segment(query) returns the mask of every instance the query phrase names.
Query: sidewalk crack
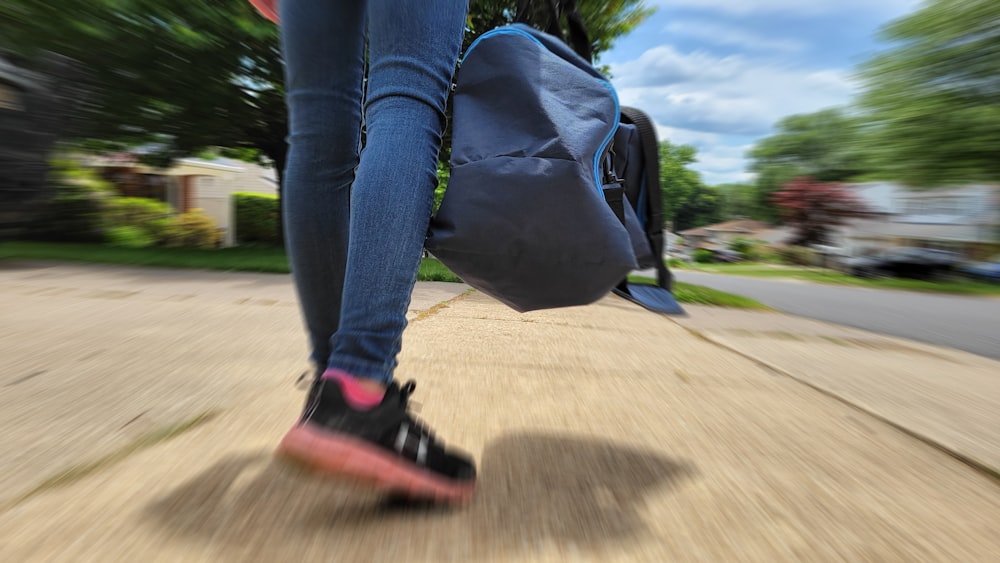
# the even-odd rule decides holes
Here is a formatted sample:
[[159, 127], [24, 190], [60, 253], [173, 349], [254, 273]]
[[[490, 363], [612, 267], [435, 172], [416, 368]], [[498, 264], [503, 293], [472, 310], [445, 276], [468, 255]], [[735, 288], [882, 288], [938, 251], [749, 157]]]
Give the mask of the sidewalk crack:
[[18, 505], [34, 497], [53, 490], [70, 486], [100, 471], [115, 465], [142, 451], [164, 442], [168, 441], [209, 422], [221, 414], [219, 410], [208, 410], [178, 423], [160, 427], [140, 436], [124, 446], [95, 460], [71, 466], [45, 480], [26, 492], [0, 505], [0, 513], [6, 512]]

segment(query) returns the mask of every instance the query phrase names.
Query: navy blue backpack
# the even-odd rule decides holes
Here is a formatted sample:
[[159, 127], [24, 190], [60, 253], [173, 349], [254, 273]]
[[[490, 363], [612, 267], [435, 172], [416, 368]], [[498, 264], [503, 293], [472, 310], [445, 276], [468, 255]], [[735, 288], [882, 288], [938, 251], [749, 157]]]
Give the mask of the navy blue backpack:
[[[520, 311], [590, 304], [612, 291], [651, 310], [666, 313], [683, 313], [671, 292], [671, 276], [663, 261], [662, 202], [659, 187], [658, 145], [652, 121], [639, 110], [620, 107], [613, 87], [589, 61], [589, 42], [576, 41], [584, 56], [573, 51], [560, 36], [544, 33], [521, 23], [490, 30], [468, 48], [457, 75], [454, 102], [450, 180], [439, 210], [432, 220], [426, 248], [468, 284]], [[654, 268], [656, 284], [630, 283], [626, 275], [639, 268]], [[574, 38], [580, 38], [579, 15], [570, 20]]]

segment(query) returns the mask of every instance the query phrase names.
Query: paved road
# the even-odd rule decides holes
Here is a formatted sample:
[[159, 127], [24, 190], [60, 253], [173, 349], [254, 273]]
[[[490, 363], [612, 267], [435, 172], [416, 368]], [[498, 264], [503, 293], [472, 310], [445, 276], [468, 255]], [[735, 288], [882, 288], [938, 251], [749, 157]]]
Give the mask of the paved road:
[[806, 282], [760, 279], [726, 275], [698, 273], [676, 270], [677, 279], [751, 297], [776, 309], [792, 314], [959, 349], [1000, 360], [1000, 299], [968, 297], [901, 291], [833, 286]]

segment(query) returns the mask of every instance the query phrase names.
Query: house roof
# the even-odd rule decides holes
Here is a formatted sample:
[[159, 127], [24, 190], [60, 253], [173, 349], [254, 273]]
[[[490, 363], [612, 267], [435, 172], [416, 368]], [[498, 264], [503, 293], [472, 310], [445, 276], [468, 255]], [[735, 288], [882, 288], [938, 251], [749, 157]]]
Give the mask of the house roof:
[[94, 155], [87, 157], [88, 166], [99, 167], [118, 167], [129, 168], [139, 173], [146, 174], [156, 174], [170, 176], [202, 175], [215, 176], [241, 171], [242, 167], [236, 164], [237, 161], [228, 162], [212, 161], [195, 158], [184, 158], [176, 160], [169, 169], [159, 169], [147, 166], [141, 165], [136, 155], [129, 153], [116, 153], [105, 155]]
[[788, 242], [793, 236], [793, 232], [791, 228], [785, 227], [776, 227], [767, 229], [754, 233], [753, 238], [761, 240], [769, 244], [783, 244]]
[[690, 237], [707, 236], [710, 232], [700, 227], [679, 232], [678, 234], [684, 237]]
[[754, 220], [743, 219], [739, 220], [733, 220], [717, 224], [709, 225], [687, 230], [678, 233], [683, 236], [706, 236], [713, 233], [724, 232], [730, 232], [744, 234], [751, 234], [772, 228], [770, 224]]
[[899, 212], [896, 202], [897, 196], [901, 191], [905, 191], [905, 187], [900, 184], [889, 182], [866, 182], [866, 183], [844, 184], [858, 197], [863, 201], [869, 212], [874, 213], [886, 213], [891, 214]]

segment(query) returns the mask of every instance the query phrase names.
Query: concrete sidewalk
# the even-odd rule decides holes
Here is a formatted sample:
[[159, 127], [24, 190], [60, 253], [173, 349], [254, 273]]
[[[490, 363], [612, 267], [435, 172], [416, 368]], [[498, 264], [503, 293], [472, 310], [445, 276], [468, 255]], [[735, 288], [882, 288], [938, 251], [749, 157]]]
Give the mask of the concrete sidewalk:
[[1000, 478], [1000, 362], [958, 350], [891, 337], [833, 324], [778, 313], [706, 307], [687, 307], [690, 316], [676, 320], [695, 334], [726, 347], [781, 373], [823, 391], [900, 428]]
[[[417, 379], [421, 415], [446, 439], [475, 453], [480, 465], [477, 500], [463, 511], [438, 511], [396, 507], [369, 493], [309, 477], [270, 459], [272, 449], [297, 414], [304, 395], [291, 385], [304, 364], [304, 338], [288, 276], [274, 276], [0, 263], [0, 457], [0, 561], [1000, 561], [1000, 487], [994, 479], [908, 433], [926, 433], [876, 407], [877, 397], [894, 396], [897, 410], [915, 420], [931, 406], [968, 412], [968, 398], [993, 394], [999, 364], [947, 357], [952, 374], [975, 373], [974, 377], [932, 378], [923, 370], [940, 351], [872, 350], [872, 361], [908, 366], [878, 384], [864, 411], [847, 403], [865, 400], [863, 380], [850, 378], [863, 350], [827, 339], [789, 338], [778, 314], [769, 328], [737, 314], [693, 307], [683, 326], [612, 297], [592, 306], [520, 315], [462, 286], [418, 285], [398, 376]], [[953, 424], [947, 432], [971, 437], [970, 460], [995, 460], [997, 446], [974, 425], [1000, 426], [985, 413]], [[804, 360], [813, 350], [824, 365]]]

